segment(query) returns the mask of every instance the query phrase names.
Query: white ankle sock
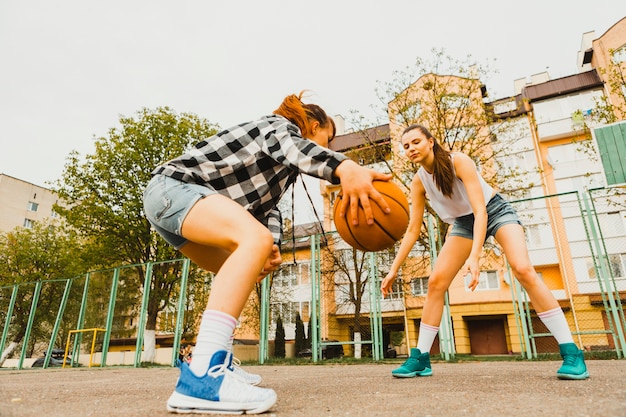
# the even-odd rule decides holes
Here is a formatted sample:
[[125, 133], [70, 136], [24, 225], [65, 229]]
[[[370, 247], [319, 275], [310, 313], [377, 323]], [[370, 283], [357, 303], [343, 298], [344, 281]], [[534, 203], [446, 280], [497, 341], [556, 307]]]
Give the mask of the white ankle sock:
[[214, 310], [206, 310], [203, 315], [192, 358], [190, 365], [190, 370], [198, 376], [204, 375], [208, 370], [211, 358], [215, 352], [222, 350], [230, 351], [230, 341], [237, 322], [235, 318], [225, 313]]
[[439, 328], [434, 326], [429, 325], [422, 322], [420, 324], [417, 346], [421, 353], [429, 353], [432, 347], [434, 340], [438, 333]]
[[574, 343], [570, 329], [561, 307], [557, 307], [557, 308], [539, 313], [538, 316], [550, 332], [555, 338], [559, 344], [570, 343]]

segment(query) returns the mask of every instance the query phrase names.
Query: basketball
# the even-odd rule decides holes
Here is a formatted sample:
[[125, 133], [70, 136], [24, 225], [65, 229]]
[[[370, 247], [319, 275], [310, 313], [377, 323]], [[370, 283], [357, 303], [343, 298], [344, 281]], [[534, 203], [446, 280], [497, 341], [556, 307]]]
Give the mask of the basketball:
[[380, 251], [391, 247], [402, 238], [408, 226], [410, 213], [408, 200], [398, 185], [389, 181], [376, 181], [372, 182], [377, 191], [382, 194], [391, 209], [390, 213], [386, 213], [372, 200], [371, 205], [374, 217], [374, 222], [371, 226], [367, 224], [364, 209], [359, 205], [358, 211], [358, 225], [353, 225], [349, 208], [345, 217], [339, 217], [339, 209], [342, 199], [342, 192], [339, 193], [334, 204], [334, 221], [337, 231], [343, 240], [356, 249], [368, 252]]

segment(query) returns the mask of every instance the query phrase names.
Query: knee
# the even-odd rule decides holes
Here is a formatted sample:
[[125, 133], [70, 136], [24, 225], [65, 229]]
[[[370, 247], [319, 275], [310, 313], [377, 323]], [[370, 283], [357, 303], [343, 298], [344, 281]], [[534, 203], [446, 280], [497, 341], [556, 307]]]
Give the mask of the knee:
[[536, 272], [533, 266], [529, 263], [523, 263], [521, 264], [511, 265], [511, 269], [513, 274], [523, 286], [532, 285], [538, 277]]
[[428, 289], [427, 294], [435, 296], [442, 295], [448, 289], [449, 285], [448, 280], [446, 280], [442, 277], [436, 274], [432, 274], [428, 280]]
[[245, 234], [246, 240], [239, 245], [244, 246], [255, 253], [265, 256], [266, 258], [270, 256], [272, 252], [272, 248], [274, 243], [274, 238], [270, 231], [265, 227], [259, 224], [259, 226]]

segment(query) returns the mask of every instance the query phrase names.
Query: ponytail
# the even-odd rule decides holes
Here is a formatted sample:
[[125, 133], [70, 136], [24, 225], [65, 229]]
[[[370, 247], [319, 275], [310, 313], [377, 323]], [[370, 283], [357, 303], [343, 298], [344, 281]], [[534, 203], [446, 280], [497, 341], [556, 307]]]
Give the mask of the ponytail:
[[305, 104], [301, 101], [305, 91], [301, 91], [299, 95], [292, 94], [286, 97], [278, 108], [272, 113], [284, 117], [299, 127], [304, 137], [312, 132], [311, 125], [311, 121], [317, 121], [322, 128], [326, 128], [330, 123], [333, 129], [331, 140], [333, 139], [336, 133], [336, 127], [333, 119], [329, 117], [326, 113], [320, 106], [313, 104]]

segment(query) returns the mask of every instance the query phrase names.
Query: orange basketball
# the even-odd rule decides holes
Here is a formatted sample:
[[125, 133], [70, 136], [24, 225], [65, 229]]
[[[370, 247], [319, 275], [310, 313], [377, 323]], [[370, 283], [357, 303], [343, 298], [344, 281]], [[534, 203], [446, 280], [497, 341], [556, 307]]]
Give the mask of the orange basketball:
[[373, 200], [371, 205], [374, 216], [374, 224], [370, 225], [367, 224], [363, 208], [359, 204], [358, 215], [358, 225], [353, 225], [349, 209], [347, 209], [345, 217], [339, 217], [339, 209], [342, 199], [342, 192], [339, 193], [334, 204], [334, 220], [337, 232], [351, 246], [362, 251], [378, 251], [390, 248], [404, 235], [409, 223], [409, 205], [406, 197], [398, 185], [389, 181], [373, 181], [374, 187], [382, 194], [391, 209], [390, 213], [385, 214]]

